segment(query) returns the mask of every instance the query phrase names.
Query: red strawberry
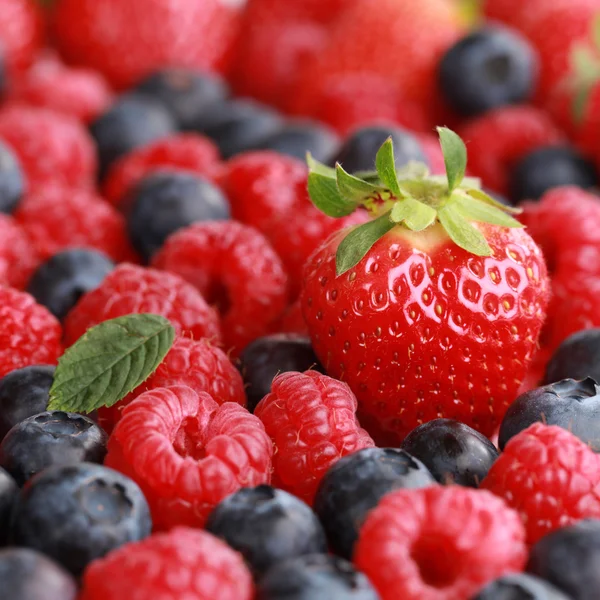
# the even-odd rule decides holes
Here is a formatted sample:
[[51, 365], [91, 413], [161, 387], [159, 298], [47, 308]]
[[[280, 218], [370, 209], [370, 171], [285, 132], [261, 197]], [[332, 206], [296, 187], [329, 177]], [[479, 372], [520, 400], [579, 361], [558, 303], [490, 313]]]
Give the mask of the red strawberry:
[[459, 137], [448, 129], [439, 129], [448, 177], [429, 177], [421, 164], [396, 172], [391, 140], [385, 143], [376, 158], [379, 182], [359, 180], [338, 167], [335, 171], [312, 161], [308, 192], [317, 206], [332, 216], [344, 216], [364, 204], [375, 219], [348, 232], [335, 235], [310, 258], [305, 269], [302, 307], [315, 351], [329, 374], [347, 382], [358, 398], [363, 426], [374, 422], [397, 442], [420, 423], [439, 417], [455, 418], [491, 436], [516, 394], [534, 354], [548, 299], [548, 279], [541, 251], [507, 209], [482, 192], [473, 180], [463, 178], [466, 167], [466, 149]]

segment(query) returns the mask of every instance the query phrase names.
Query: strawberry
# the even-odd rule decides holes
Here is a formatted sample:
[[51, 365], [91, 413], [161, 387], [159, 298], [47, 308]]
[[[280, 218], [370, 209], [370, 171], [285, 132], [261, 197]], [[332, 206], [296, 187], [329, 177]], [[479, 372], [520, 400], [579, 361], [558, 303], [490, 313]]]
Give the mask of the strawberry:
[[414, 163], [396, 172], [391, 140], [387, 141], [376, 156], [377, 173], [360, 179], [345, 172], [339, 164], [333, 170], [310, 159], [309, 192], [314, 203], [327, 214], [339, 217], [349, 214], [362, 204], [374, 218], [367, 223], [334, 235], [311, 256], [305, 268], [301, 299], [303, 311], [314, 349], [329, 374], [347, 382], [358, 398], [362, 424], [368, 428], [375, 424], [387, 443], [398, 442], [417, 425], [438, 417], [455, 418], [490, 436], [513, 400], [535, 352], [549, 296], [549, 281], [541, 250], [509, 213], [516, 211], [496, 202], [478, 188], [479, 181], [464, 177], [467, 155], [463, 141], [449, 129], [439, 129], [447, 176], [430, 176], [424, 165]]

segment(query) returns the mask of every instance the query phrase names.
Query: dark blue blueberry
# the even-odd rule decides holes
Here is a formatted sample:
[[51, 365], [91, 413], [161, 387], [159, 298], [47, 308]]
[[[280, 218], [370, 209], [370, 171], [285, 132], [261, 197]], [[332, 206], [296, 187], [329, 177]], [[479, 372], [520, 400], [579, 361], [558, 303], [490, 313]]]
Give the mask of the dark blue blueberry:
[[175, 171], [160, 171], [145, 178], [133, 188], [126, 200], [128, 207], [127, 223], [131, 242], [147, 263], [155, 252], [161, 248], [167, 238], [174, 232], [195, 222], [211, 220], [222, 220], [230, 218], [230, 209], [227, 199], [217, 187], [196, 175]]
[[19, 489], [15, 481], [4, 469], [0, 468], [0, 546], [4, 546], [8, 540], [10, 523], [14, 506], [18, 495]]
[[600, 594], [600, 520], [583, 520], [576, 524], [551, 532], [538, 541], [531, 550], [529, 560], [526, 571], [547, 581], [562, 591], [572, 600], [598, 600]]
[[225, 81], [216, 75], [185, 68], [166, 68], [147, 77], [136, 87], [135, 91], [152, 97], [160, 102], [168, 109], [180, 128], [184, 130], [193, 129], [196, 122], [207, 109], [215, 103], [224, 101], [229, 95], [229, 90]]
[[428, 164], [428, 161], [417, 138], [411, 133], [401, 128], [397, 127], [371, 126], [356, 130], [352, 135], [345, 140], [337, 154], [330, 162], [330, 164], [340, 163], [346, 171], [351, 173], [370, 172], [375, 170], [375, 161], [378, 150], [390, 136], [393, 142], [396, 162], [397, 167], [401, 167], [412, 161], [416, 161]]
[[4, 143], [0, 141], [0, 213], [12, 214], [22, 197], [24, 192], [24, 178], [21, 166], [16, 156], [11, 148]]
[[340, 140], [336, 133], [329, 127], [318, 122], [297, 120], [286, 123], [282, 128], [257, 145], [254, 149], [270, 150], [295, 157], [304, 161], [308, 151], [317, 161], [328, 162], [340, 147]]
[[444, 484], [455, 484], [477, 488], [498, 456], [498, 452], [489, 439], [463, 423], [449, 419], [437, 419], [418, 426], [407, 436], [402, 444], [402, 448], [412, 456], [418, 459], [426, 466], [437, 481]]
[[582, 330], [570, 336], [564, 340], [548, 362], [544, 379], [544, 383], [551, 383], [567, 379], [575, 379], [579, 380], [590, 377], [600, 384], [600, 328]]
[[30, 417], [14, 426], [6, 435], [0, 446], [0, 465], [13, 476], [18, 485], [22, 486], [32, 477], [49, 466], [74, 464], [84, 462], [102, 464], [106, 453], [107, 434], [89, 418], [79, 414], [56, 411], [51, 411]]
[[517, 33], [503, 28], [487, 27], [471, 33], [459, 41], [447, 51], [440, 63], [438, 74], [441, 92], [444, 98], [451, 108], [464, 117], [472, 117], [501, 106], [523, 102], [533, 93], [537, 81], [538, 63], [536, 55], [527, 40]]
[[122, 97], [90, 125], [90, 131], [95, 140], [99, 158], [101, 178], [105, 175], [110, 165], [122, 156], [139, 147], [176, 132], [177, 126], [169, 111], [159, 102], [147, 96], [140, 94], [129, 94]]
[[208, 136], [217, 144], [223, 157], [229, 158], [239, 153], [255, 148], [282, 127], [283, 120], [273, 109], [249, 99], [238, 99], [217, 103], [207, 108], [194, 124], [193, 129]]
[[259, 578], [275, 565], [284, 560], [304, 555], [327, 552], [327, 541], [322, 527], [317, 517], [307, 504], [287, 492], [273, 488], [267, 485], [263, 485], [253, 488], [244, 488], [225, 499], [212, 511], [205, 526], [206, 530], [223, 539], [233, 548], [242, 554], [256, 577]]
[[600, 452], [600, 388], [592, 378], [579, 381], [568, 379], [529, 391], [518, 397], [511, 405], [504, 416], [499, 433], [499, 445], [502, 450], [511, 438], [535, 422], [559, 426], [571, 432], [592, 448], [595, 452]]
[[359, 530], [368, 512], [377, 505], [382, 497], [392, 490], [421, 488], [436, 484], [435, 480], [423, 464], [403, 450], [384, 448], [367, 448], [340, 459], [327, 471], [320, 484], [314, 500], [313, 507], [325, 529], [331, 549], [337, 554], [345, 558], [351, 558]]
[[268, 572], [259, 583], [257, 590], [257, 600], [379, 600], [379, 596], [365, 575], [357, 571], [352, 564], [343, 559], [325, 554], [314, 554], [300, 557], [280, 563]]
[[143, 539], [150, 535], [152, 525], [148, 504], [137, 484], [118, 472], [96, 464], [81, 463], [76, 465], [50, 467], [33, 478], [22, 490], [16, 505], [12, 528], [11, 542], [15, 545], [36, 549], [54, 559], [74, 575], [79, 576], [90, 562], [129, 542]]
[[473, 600], [570, 600], [565, 594], [547, 582], [533, 576], [521, 573], [506, 575], [500, 578], [487, 585]]
[[97, 288], [103, 280], [114, 268], [114, 263], [106, 256], [99, 251], [88, 249], [69, 249], [56, 254], [40, 265], [30, 280], [27, 290], [36, 300], [40, 304], [44, 306], [61, 321], [78, 301], [82, 295]]
[[260, 400], [271, 391], [271, 385], [274, 377], [280, 373], [292, 371], [303, 372], [310, 369], [325, 373], [315, 354], [309, 338], [293, 334], [274, 334], [257, 339], [246, 347], [239, 358], [239, 368], [245, 383], [249, 410], [253, 412]]
[[4, 600], [75, 600], [78, 593], [76, 581], [67, 571], [44, 555], [32, 550], [24, 548], [8, 548], [0, 551], [0, 597]]
[[511, 201], [518, 203], [527, 200], [538, 200], [549, 190], [556, 187], [569, 185], [576, 186], [586, 189], [596, 187], [598, 183], [598, 176], [594, 165], [573, 148], [566, 146], [553, 146], [536, 149], [518, 161], [511, 171], [509, 184]]
[[0, 442], [10, 429], [18, 423], [32, 416], [46, 411], [49, 398], [49, 392], [53, 383], [55, 367], [47, 365], [36, 365], [15, 370], [4, 376], [0, 381]]

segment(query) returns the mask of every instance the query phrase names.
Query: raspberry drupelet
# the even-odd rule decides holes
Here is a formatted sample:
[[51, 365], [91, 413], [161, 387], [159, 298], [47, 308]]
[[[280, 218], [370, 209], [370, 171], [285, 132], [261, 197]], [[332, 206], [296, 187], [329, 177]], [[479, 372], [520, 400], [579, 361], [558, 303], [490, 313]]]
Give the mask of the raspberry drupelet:
[[22, 290], [27, 284], [30, 277], [39, 263], [39, 258], [35, 250], [31, 245], [25, 232], [11, 216], [0, 213], [0, 283]]

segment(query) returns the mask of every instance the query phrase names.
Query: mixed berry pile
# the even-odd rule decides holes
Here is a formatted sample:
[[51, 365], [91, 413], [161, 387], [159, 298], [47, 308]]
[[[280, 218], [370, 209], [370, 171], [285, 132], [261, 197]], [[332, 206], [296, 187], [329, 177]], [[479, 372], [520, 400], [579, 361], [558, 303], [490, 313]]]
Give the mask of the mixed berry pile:
[[0, 0], [0, 600], [600, 600], [600, 6], [595, 0]]

